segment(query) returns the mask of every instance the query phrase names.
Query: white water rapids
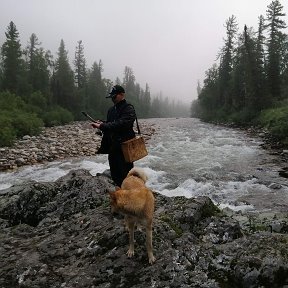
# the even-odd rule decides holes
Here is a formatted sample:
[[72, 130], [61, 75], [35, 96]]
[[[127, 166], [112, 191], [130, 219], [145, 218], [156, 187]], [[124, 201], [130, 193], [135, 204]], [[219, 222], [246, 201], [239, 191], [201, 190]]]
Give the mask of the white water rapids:
[[[148, 175], [149, 179], [147, 186], [160, 193], [169, 196], [184, 196], [188, 198], [201, 195], [209, 196], [221, 209], [227, 207], [235, 211], [281, 212], [288, 213], [288, 186], [287, 179], [281, 178], [278, 174], [279, 167], [276, 160], [276, 156], [271, 155], [260, 147], [261, 140], [250, 138], [242, 131], [204, 123], [192, 118], [185, 118], [181, 119], [150, 119], [145, 121], [152, 124], [157, 123], [157, 132], [148, 143], [149, 156], [135, 162], [135, 166], [142, 167]], [[0, 193], [14, 184], [20, 183], [30, 180], [42, 182], [54, 181], [71, 170], [83, 168], [89, 170], [93, 176], [109, 168], [106, 155], [98, 155], [93, 157], [70, 159], [34, 166], [24, 167], [14, 172], [8, 172], [0, 173]]]

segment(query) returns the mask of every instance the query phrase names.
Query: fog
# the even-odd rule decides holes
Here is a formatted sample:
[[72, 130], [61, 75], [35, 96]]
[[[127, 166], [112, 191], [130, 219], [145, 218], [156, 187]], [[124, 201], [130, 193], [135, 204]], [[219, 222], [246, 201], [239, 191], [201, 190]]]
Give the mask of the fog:
[[[63, 39], [72, 65], [77, 41], [82, 40], [87, 66], [91, 68], [92, 62], [102, 60], [104, 69], [103, 76], [114, 81], [118, 76], [122, 81], [125, 66], [132, 68], [137, 81], [143, 89], [148, 82], [152, 95], [160, 94], [189, 103], [197, 97], [197, 82], [202, 83], [206, 72], [213, 64], [220, 49], [223, 45], [226, 31], [224, 26], [225, 22], [230, 16], [235, 15], [241, 31], [245, 24], [257, 30], [259, 15], [266, 15], [267, 7], [273, 0], [201, 0], [71, 0], [0, 0], [0, 46], [6, 40], [5, 33], [10, 21], [14, 22], [20, 35], [22, 49], [26, 46], [32, 33], [36, 34], [44, 49], [49, 50], [56, 56], [62, 38]], [[287, 15], [287, 7], [286, 2], [280, 1], [284, 7], [284, 11]]]

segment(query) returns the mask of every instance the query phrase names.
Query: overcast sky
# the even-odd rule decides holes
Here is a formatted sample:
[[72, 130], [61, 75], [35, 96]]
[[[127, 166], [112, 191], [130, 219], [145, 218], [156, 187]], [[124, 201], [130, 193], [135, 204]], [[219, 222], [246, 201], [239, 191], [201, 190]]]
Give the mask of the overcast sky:
[[[20, 35], [22, 47], [26, 46], [32, 33], [36, 34], [44, 49], [51, 51], [54, 56], [57, 52], [62, 38], [69, 53], [69, 59], [72, 64], [77, 41], [82, 40], [88, 67], [95, 61], [102, 60], [104, 69], [103, 76], [114, 81], [117, 76], [122, 80], [125, 66], [132, 68], [137, 81], [144, 89], [147, 82], [153, 95], [161, 93], [165, 96], [177, 98], [187, 103], [198, 97], [196, 89], [198, 80], [202, 83], [206, 72], [215, 61], [217, 54], [222, 46], [225, 35], [225, 22], [231, 15], [235, 15], [241, 31], [245, 24], [257, 30], [259, 15], [266, 15], [267, 7], [273, 0], [0, 0], [0, 46], [5, 40], [5, 33], [10, 22], [14, 22]], [[288, 6], [286, 1], [281, 0], [286, 15]], [[288, 16], [284, 18], [288, 25]]]

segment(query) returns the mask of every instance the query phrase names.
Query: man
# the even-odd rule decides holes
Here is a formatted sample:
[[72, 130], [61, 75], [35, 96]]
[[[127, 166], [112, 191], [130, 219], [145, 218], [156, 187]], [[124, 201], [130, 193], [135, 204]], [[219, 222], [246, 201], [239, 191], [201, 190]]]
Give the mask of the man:
[[125, 91], [123, 87], [119, 85], [114, 85], [109, 95], [105, 98], [111, 98], [114, 104], [108, 111], [107, 116], [107, 121], [105, 122], [98, 121], [92, 124], [92, 128], [98, 128], [103, 132], [103, 136], [100, 147], [98, 151], [99, 154], [108, 154], [108, 158], [112, 180], [114, 181], [117, 186], [121, 187], [122, 182], [133, 167], [133, 163], [126, 162], [121, 148], [121, 143], [135, 137], [135, 134], [133, 129], [133, 125], [136, 118], [134, 107], [125, 100]]

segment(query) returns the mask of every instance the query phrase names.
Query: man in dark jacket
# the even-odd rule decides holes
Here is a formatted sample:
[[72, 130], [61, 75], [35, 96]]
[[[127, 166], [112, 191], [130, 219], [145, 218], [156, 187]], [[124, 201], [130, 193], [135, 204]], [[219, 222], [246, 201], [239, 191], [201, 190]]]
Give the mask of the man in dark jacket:
[[103, 122], [99, 121], [92, 124], [92, 127], [100, 129], [103, 133], [103, 136], [100, 147], [98, 151], [99, 154], [108, 154], [108, 158], [112, 180], [114, 181], [116, 185], [120, 187], [127, 174], [133, 167], [133, 163], [126, 162], [121, 148], [121, 143], [135, 137], [135, 134], [133, 128], [133, 124], [136, 118], [134, 107], [126, 102], [125, 97], [125, 91], [123, 87], [119, 85], [114, 85], [107, 98], [111, 98], [114, 104], [108, 111], [107, 116], [107, 121]]

